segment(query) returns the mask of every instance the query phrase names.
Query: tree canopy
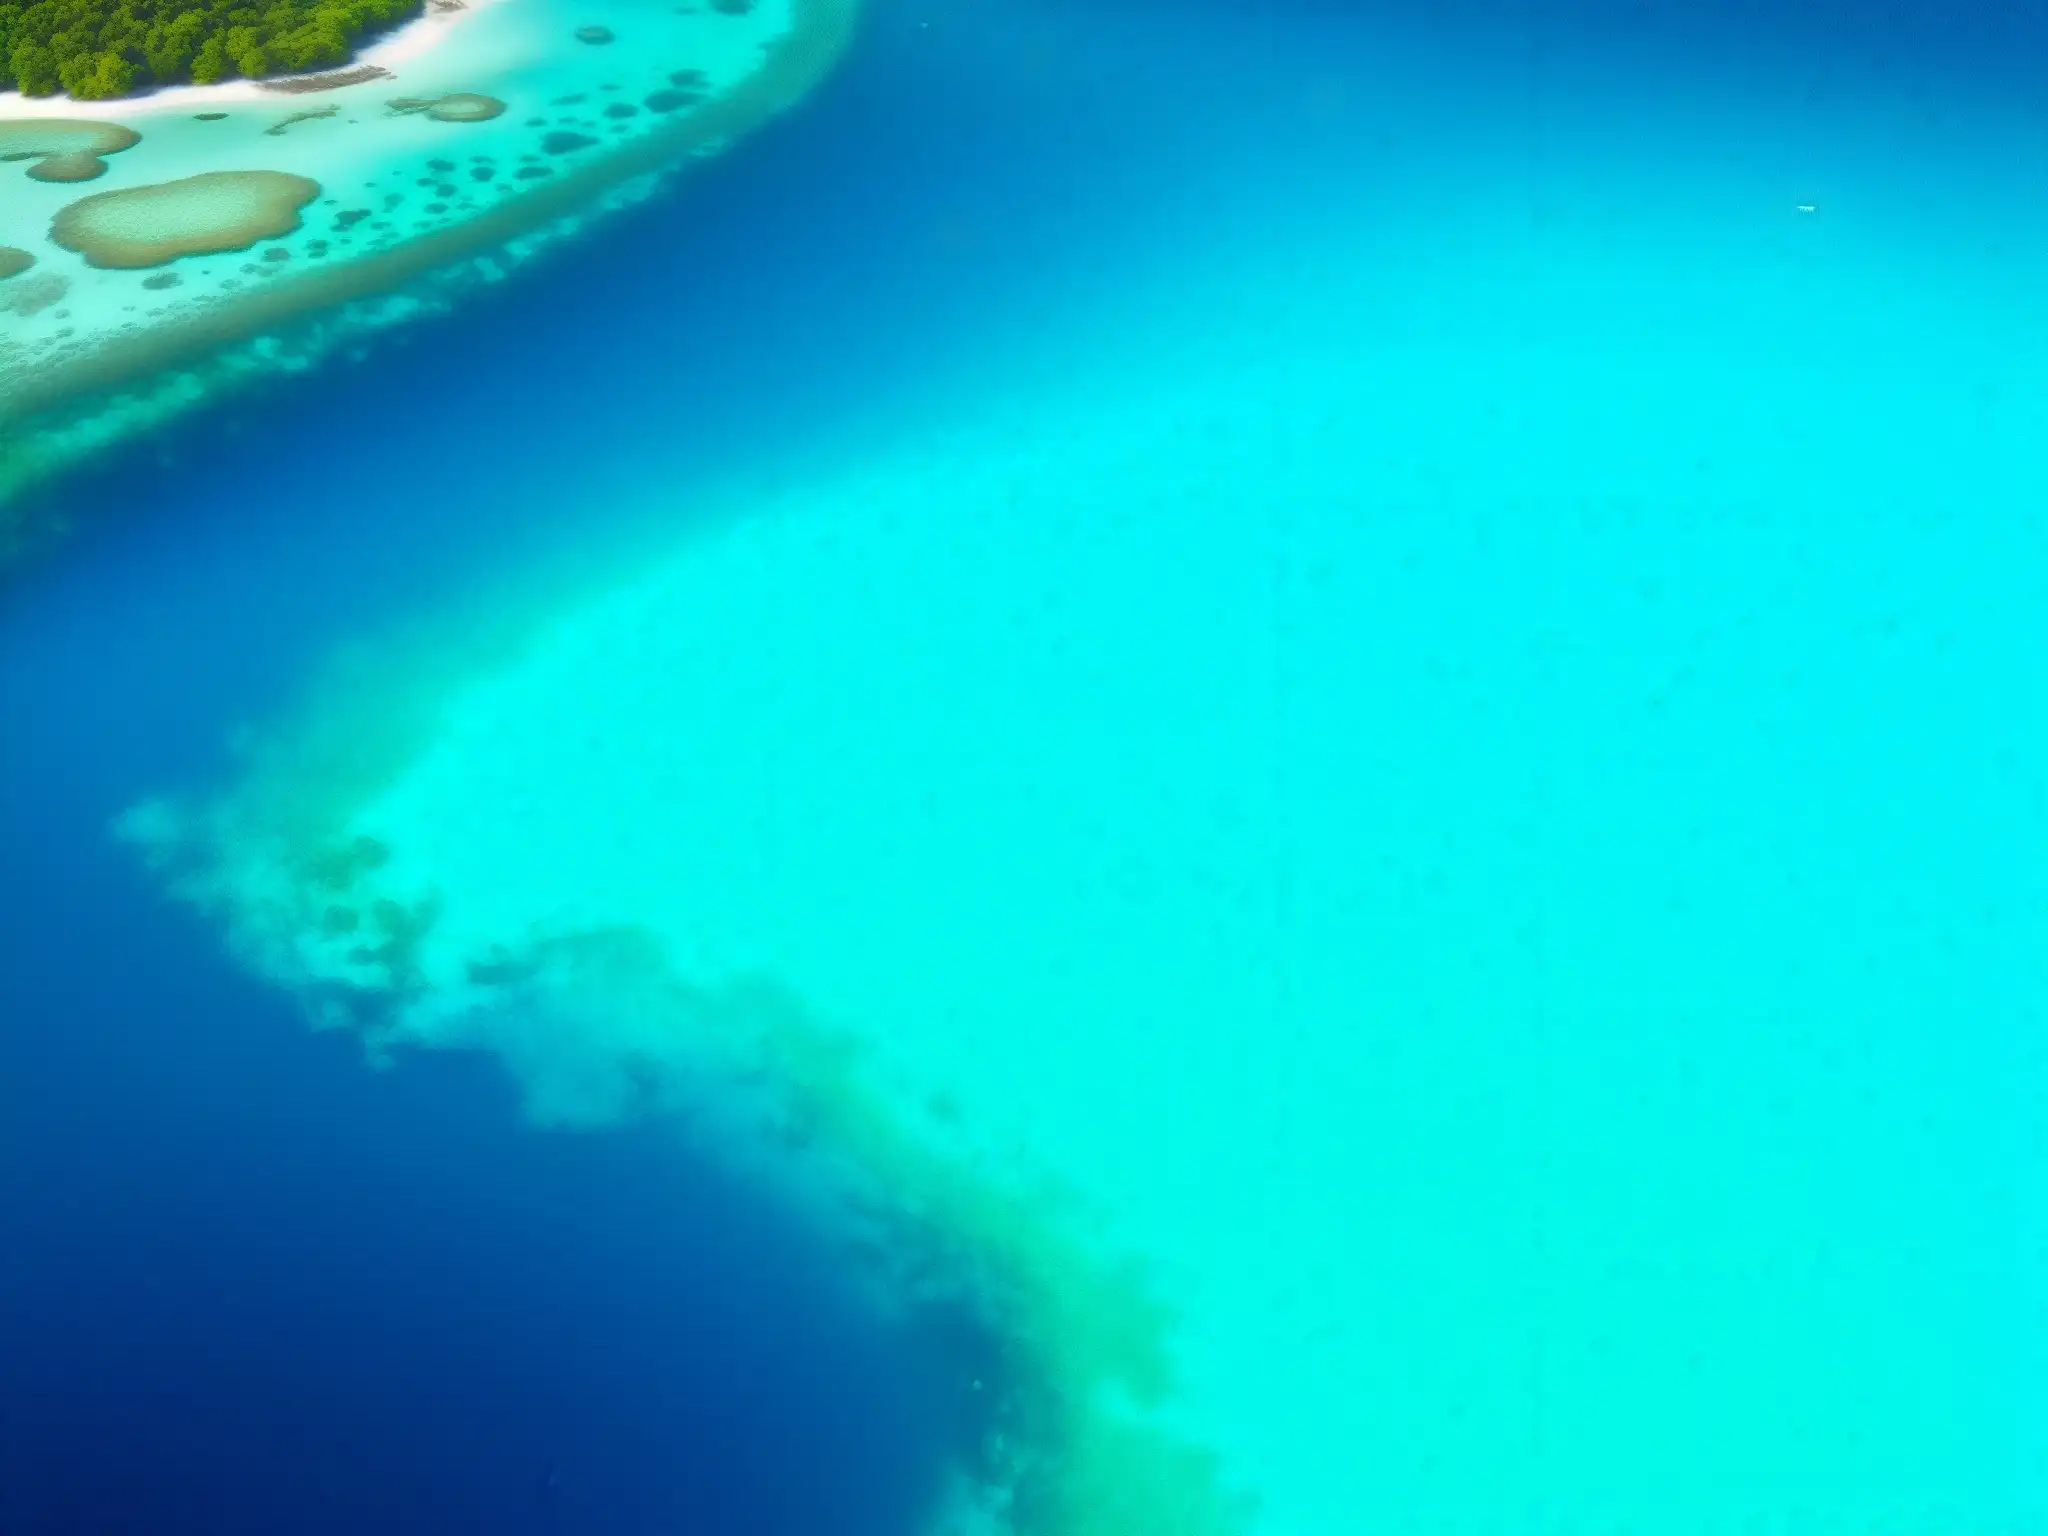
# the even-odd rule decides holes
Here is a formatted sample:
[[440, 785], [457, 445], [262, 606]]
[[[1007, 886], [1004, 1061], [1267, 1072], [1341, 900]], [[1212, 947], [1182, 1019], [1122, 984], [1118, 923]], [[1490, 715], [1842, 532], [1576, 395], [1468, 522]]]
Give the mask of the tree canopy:
[[420, 13], [422, 0], [135, 0], [0, 0], [0, 89], [17, 89], [32, 97], [62, 92], [80, 100], [108, 100], [156, 85], [303, 72], [347, 63], [358, 38]]

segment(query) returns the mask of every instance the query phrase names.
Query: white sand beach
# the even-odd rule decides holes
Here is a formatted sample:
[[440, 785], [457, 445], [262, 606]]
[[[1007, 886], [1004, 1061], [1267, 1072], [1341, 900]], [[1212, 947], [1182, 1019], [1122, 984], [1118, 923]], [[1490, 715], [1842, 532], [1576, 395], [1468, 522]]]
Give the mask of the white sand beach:
[[[274, 76], [261, 82], [242, 78], [205, 85], [186, 84], [113, 101], [82, 102], [65, 95], [29, 97], [17, 92], [0, 92], [0, 121], [83, 116], [131, 117], [307, 101], [317, 104], [331, 99], [330, 92], [298, 92], [279, 88], [314, 76]], [[476, 13], [500, 0], [430, 0], [423, 15], [361, 49], [343, 69], [378, 68], [396, 80], [405, 66], [417, 64], [444, 46]], [[313, 75], [338, 72], [326, 69]]]

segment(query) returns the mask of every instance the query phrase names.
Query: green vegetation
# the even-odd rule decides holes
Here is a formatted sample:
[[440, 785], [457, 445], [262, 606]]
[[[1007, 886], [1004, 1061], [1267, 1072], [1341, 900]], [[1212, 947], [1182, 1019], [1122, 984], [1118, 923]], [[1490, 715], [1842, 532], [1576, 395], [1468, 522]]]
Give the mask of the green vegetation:
[[303, 72], [346, 63], [358, 38], [420, 13], [421, 0], [103, 0], [0, 0], [0, 87], [39, 97], [61, 91], [81, 101], [117, 98], [154, 85]]

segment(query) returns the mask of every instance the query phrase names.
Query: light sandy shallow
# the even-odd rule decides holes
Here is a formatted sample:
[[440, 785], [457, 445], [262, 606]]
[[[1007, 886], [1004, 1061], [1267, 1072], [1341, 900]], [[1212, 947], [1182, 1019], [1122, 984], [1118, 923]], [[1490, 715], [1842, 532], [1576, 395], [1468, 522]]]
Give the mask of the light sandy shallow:
[[[2029, 1368], [2008, 1352], [2021, 1315], [1994, 1160], [1971, 1148], [1994, 1030], [1957, 1055], [1947, 1019], [2009, 1016], [2014, 957], [1996, 928], [1912, 928], [1871, 949], [1892, 904], [1936, 912], [1953, 889], [2008, 890], [2001, 837], [2029, 814], [1979, 750], [2006, 727], [1997, 659], [2020, 640], [2025, 561], [1990, 530], [1869, 512], [1888, 477], [1868, 433], [1937, 434], [1966, 467], [1974, 420], [1932, 382], [1830, 378], [1845, 406], [1790, 465], [1772, 447], [1815, 383], [1785, 341], [1758, 370], [1755, 334], [1669, 356], [1667, 337], [1491, 352], [1477, 323], [1453, 346], [1348, 348], [1382, 293], [1466, 315], [1502, 269], [1455, 255], [1435, 226], [1414, 258], [1359, 284], [1350, 261], [1227, 276], [1150, 334], [1126, 304], [1108, 342], [1064, 334], [1056, 386], [848, 457], [790, 490], [684, 510], [647, 491], [639, 518], [718, 524], [538, 606], [519, 644], [487, 658], [416, 643], [318, 701], [218, 800], [145, 806], [127, 826], [255, 967], [376, 1040], [498, 1050], [544, 1123], [604, 1121], [656, 1067], [693, 1084], [737, 1062], [864, 1107], [811, 1139], [812, 1154], [922, 1210], [978, 1191], [1002, 1232], [1067, 1243], [1074, 1334], [1105, 1330], [1092, 1287], [1126, 1257], [1157, 1285], [1176, 1390], [1116, 1422], [1206, 1450], [1256, 1512], [1210, 1502], [1199, 1462], [1150, 1483], [1119, 1462], [1057, 1534], [1655, 1533], [1996, 1530], [2030, 1505], [2004, 1449]], [[1971, 820], [1908, 847], [1886, 768], [1944, 742], [1924, 771]], [[1688, 505], [1744, 509], [1671, 521], [1629, 515], [1711, 445], [1719, 469]], [[799, 1014], [846, 1036], [830, 1058], [790, 1045]], [[1056, 1366], [1087, 1348], [1042, 1329], [1018, 1337]], [[758, 979], [794, 1005], [706, 1007]], [[364, 838], [377, 857], [337, 884], [333, 852]], [[1893, 603], [1921, 616], [1903, 641], [1877, 623]], [[1516, 411], [1492, 414], [1468, 385], [1481, 372]], [[651, 446], [643, 484], [679, 480]], [[1740, 366], [1740, 397], [1697, 386]], [[1563, 282], [1614, 260], [1588, 249]]]
[[[1470, 169], [1262, 231], [1287, 260], [1179, 244], [1091, 315], [1049, 314], [1039, 369], [950, 390], [951, 411], [773, 471], [773, 486], [683, 502], [691, 447], [646, 442], [605, 474], [622, 525], [665, 531], [614, 565], [530, 573], [489, 625], [451, 603], [279, 721], [216, 792], [152, 801], [124, 826], [252, 967], [371, 1042], [494, 1050], [543, 1124], [603, 1122], [655, 1082], [753, 1156], [815, 1175], [828, 1220], [923, 1222], [941, 1277], [1035, 1275], [1057, 1297], [1014, 1340], [1047, 1373], [1159, 1350], [1175, 1388], [1106, 1418], [1209, 1453], [1257, 1512], [1211, 1501], [1203, 1464], [1113, 1457], [1052, 1536], [1981, 1536], [2032, 1529], [2041, 1508], [2037, 1185], [2044, 749], [2013, 663], [2039, 650], [2041, 473], [1964, 379], [2042, 380], [2002, 347], [2025, 278], [1939, 246], [1902, 170], [1872, 170], [1856, 218], [1802, 219], [1719, 139], [1653, 142], [1626, 121], [1556, 163], [1559, 218], [1517, 227], [1499, 208], [1542, 201]], [[1128, 1258], [1169, 1310], [1162, 1318], [1109, 1280]], [[1772, 222], [1745, 246], [1727, 211], [1763, 207]], [[556, 512], [595, 540], [594, 493]]]

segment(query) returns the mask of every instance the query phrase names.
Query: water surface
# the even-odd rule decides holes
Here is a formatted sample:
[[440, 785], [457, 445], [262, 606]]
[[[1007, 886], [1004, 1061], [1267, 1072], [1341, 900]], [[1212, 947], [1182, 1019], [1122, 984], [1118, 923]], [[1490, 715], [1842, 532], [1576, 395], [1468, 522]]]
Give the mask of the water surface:
[[[2044, 739], [2033, 656], [2043, 593], [2040, 125], [2022, 20], [1701, 7], [1658, 19], [1615, 8], [1027, 7], [991, 1], [940, 14], [879, 5], [842, 73], [792, 120], [464, 306], [69, 479], [58, 493], [82, 532], [10, 593], [1, 641], [23, 879], [7, 1163], [23, 1268], [6, 1488], [55, 1529], [94, 1529], [79, 1444], [138, 1444], [132, 1508], [235, 1509], [237, 1480], [159, 1410], [169, 1379], [221, 1382], [209, 1445], [273, 1443], [271, 1497], [339, 1511], [331, 1528], [555, 1519], [566, 1529], [921, 1527], [941, 1475], [989, 1449], [963, 1378], [1045, 1393], [1027, 1531], [2002, 1531], [2042, 1521], [2040, 1047]], [[879, 1187], [935, 1288], [1005, 1339], [909, 1337], [833, 1296], [872, 1264], [640, 1112], [702, 1100], [711, 1024], [780, 1051], [793, 1016], [851, 1036], [869, 1077], [774, 1057], [824, 1133], [802, 1150]], [[390, 853], [371, 889], [436, 905], [404, 977], [310, 940], [295, 857], [361, 835]], [[138, 801], [181, 807], [164, 836], [207, 916], [164, 901], [106, 826]], [[657, 937], [660, 985], [642, 967], [545, 971], [564, 943], [624, 929]], [[340, 986], [395, 1070], [370, 1075], [348, 1035], [298, 1032]], [[476, 1009], [473, 966], [539, 964], [536, 988]], [[1100, 1404], [1137, 1358], [1171, 1367], [1156, 1403]], [[793, 1015], [719, 989], [765, 977]]]

